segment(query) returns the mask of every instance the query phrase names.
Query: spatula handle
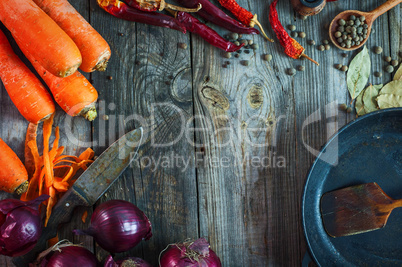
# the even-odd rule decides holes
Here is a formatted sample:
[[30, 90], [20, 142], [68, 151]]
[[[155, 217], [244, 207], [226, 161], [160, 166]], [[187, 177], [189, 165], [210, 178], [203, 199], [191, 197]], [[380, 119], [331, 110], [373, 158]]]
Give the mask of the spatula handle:
[[394, 7], [399, 4], [402, 3], [402, 0], [388, 0], [383, 4], [378, 7], [372, 11], [370, 12], [373, 16], [373, 20], [374, 20], [378, 17]]
[[398, 200], [395, 200], [392, 204], [392, 208], [397, 208], [402, 207], [402, 199]]

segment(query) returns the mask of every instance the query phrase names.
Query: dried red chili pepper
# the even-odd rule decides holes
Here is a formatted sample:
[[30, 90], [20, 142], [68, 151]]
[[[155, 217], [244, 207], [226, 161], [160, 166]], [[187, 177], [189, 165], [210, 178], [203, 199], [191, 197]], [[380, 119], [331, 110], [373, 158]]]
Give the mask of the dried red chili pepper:
[[163, 14], [155, 12], [146, 12], [130, 7], [124, 3], [118, 0], [97, 0], [100, 7], [110, 14], [116, 17], [127, 20], [157, 26], [174, 29], [182, 32], [186, 34], [186, 28], [176, 19], [170, 16]]
[[207, 0], [175, 0], [180, 4], [185, 7], [190, 8], [196, 7], [201, 4], [202, 6], [201, 10], [199, 10], [196, 14], [208, 21], [224, 28], [232, 32], [243, 34], [259, 34], [258, 30], [254, 28], [246, 26], [245, 25], [230, 17], [220, 9], [209, 1]]
[[227, 52], [234, 52], [240, 49], [244, 44], [238, 46], [226, 40], [222, 37], [215, 31], [211, 28], [201, 22], [193, 16], [185, 12], [180, 11], [178, 12], [174, 12], [176, 19], [183, 25], [184, 25], [187, 30], [198, 35], [212, 45], [219, 48], [224, 50]]
[[167, 3], [163, 0], [126, 0], [128, 1], [124, 1], [130, 6], [136, 8], [142, 11], [152, 12], [153, 11], [161, 11], [166, 8], [177, 11], [192, 12], [197, 12], [201, 9], [201, 5], [196, 6], [193, 8], [185, 8], [177, 6]]
[[280, 42], [281, 46], [285, 48], [285, 52], [288, 56], [292, 58], [297, 59], [304, 57], [308, 59], [318, 65], [320, 65], [316, 61], [304, 54], [305, 49], [294, 39], [290, 37], [280, 22], [276, 8], [278, 0], [274, 0], [270, 5], [269, 14], [269, 20], [272, 28], [276, 34]]
[[257, 18], [257, 14], [254, 15], [249, 11], [239, 5], [236, 1], [237, 0], [219, 0], [219, 3], [224, 7], [230, 11], [239, 21], [248, 26], [253, 27], [256, 25], [260, 27], [263, 36], [268, 40], [274, 43], [273, 39], [269, 38], [268, 37], [265, 33], [262, 26], [258, 20]]

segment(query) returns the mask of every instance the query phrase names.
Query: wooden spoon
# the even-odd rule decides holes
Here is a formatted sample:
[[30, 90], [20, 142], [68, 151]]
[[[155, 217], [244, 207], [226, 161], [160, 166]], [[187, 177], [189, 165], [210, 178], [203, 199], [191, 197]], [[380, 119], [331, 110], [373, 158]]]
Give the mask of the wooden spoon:
[[[329, 35], [331, 40], [335, 46], [343, 50], [350, 51], [354, 50], [361, 47], [368, 39], [371, 32], [372, 25], [375, 19], [397, 5], [402, 2], [402, 0], [389, 0], [370, 12], [365, 12], [354, 10], [350, 10], [344, 11], [338, 14], [332, 21], [329, 28]], [[348, 20], [350, 15], [355, 15], [356, 17], [365, 16], [368, 27], [367, 37], [358, 45], [354, 46], [350, 48], [343, 48], [337, 41], [334, 35], [337, 30], [338, 24], [337, 22], [341, 19]]]
[[379, 229], [385, 226], [388, 218], [394, 208], [402, 207], [402, 200], [395, 200], [391, 198], [381, 189], [377, 183], [368, 183], [349, 187], [323, 194], [321, 201], [321, 214], [325, 230], [330, 236], [335, 237], [345, 236], [357, 234]]

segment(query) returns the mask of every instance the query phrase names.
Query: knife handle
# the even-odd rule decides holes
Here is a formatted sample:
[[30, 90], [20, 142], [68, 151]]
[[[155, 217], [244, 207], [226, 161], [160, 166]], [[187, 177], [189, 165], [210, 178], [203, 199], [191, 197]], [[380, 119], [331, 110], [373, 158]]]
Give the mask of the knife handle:
[[44, 227], [41, 235], [35, 247], [30, 251], [28, 253], [21, 256], [13, 259], [13, 263], [18, 267], [24, 267], [29, 266], [29, 264], [36, 260], [38, 254], [45, 250], [47, 247], [47, 241], [51, 238], [55, 237], [58, 229], [58, 225], [62, 223], [66, 223], [70, 221], [74, 210], [78, 206], [88, 206], [87, 200], [82, 197], [79, 193], [74, 190], [74, 188], [70, 188], [63, 196], [58, 202], [53, 209], [51, 216], [48, 222], [47, 227]]

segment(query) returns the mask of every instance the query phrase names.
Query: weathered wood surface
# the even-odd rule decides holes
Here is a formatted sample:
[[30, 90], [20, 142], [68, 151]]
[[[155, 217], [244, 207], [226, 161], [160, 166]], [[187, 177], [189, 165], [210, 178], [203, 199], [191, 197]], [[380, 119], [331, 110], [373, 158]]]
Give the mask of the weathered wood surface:
[[[157, 267], [159, 254], [168, 244], [189, 238], [206, 237], [222, 260], [224, 266], [299, 266], [307, 248], [301, 226], [301, 198], [307, 172], [319, 149], [336, 130], [354, 118], [355, 114], [339, 113], [335, 105], [350, 102], [346, 86], [346, 75], [332, 67], [337, 63], [348, 64], [356, 52], [348, 52], [349, 58], [341, 58], [341, 51], [334, 48], [324, 53], [307, 44], [307, 39], [314, 39], [319, 44], [328, 37], [324, 27], [338, 12], [348, 9], [371, 10], [384, 1], [341, 1], [328, 3], [321, 13], [306, 20], [297, 19], [288, 0], [278, 3], [279, 15], [283, 25], [293, 24], [308, 36], [304, 39], [297, 38], [310, 56], [322, 64], [318, 67], [307, 61], [292, 60], [284, 55], [278, 41], [272, 44], [257, 36], [246, 36], [259, 45], [259, 49], [249, 54], [242, 53], [239, 59], [223, 57], [223, 52], [211, 46], [198, 37], [190, 34], [184, 35], [176, 31], [116, 19], [99, 9], [95, 0], [70, 1], [109, 42], [113, 55], [106, 72], [87, 75], [99, 92], [99, 118], [92, 124], [81, 118], [69, 119], [59, 108], [55, 123], [61, 127], [62, 137], [61, 143], [67, 147], [69, 153], [77, 154], [91, 140], [97, 155], [126, 131], [143, 126], [146, 133], [146, 142], [140, 151], [140, 156], [104, 196], [101, 201], [117, 198], [133, 202], [147, 214], [153, 225], [153, 237], [132, 250], [116, 256], [130, 255], [142, 257]], [[374, 24], [375, 32], [366, 43], [369, 48], [379, 44], [384, 50], [383, 56], [371, 53], [372, 71], [382, 71], [382, 79], [371, 76], [369, 81], [374, 84], [388, 82], [392, 76], [383, 71], [385, 64], [382, 57], [387, 54], [397, 59], [397, 53], [402, 50], [401, 17], [401, 5], [381, 16]], [[16, 110], [2, 86], [0, 100], [0, 136], [22, 158], [27, 123]], [[87, 237], [76, 237], [71, 234], [71, 229], [88, 227], [89, 221], [81, 223], [82, 209], [77, 211], [72, 221], [61, 229], [58, 236], [77, 242], [82, 242], [102, 260], [109, 254]], [[268, 0], [238, 0], [239, 4], [257, 13], [268, 34], [274, 36], [268, 21]], [[285, 75], [286, 68], [304, 65], [307, 70], [292, 77]], [[0, 257], [0, 266], [12, 266], [10, 258]], [[270, 62], [263, 61], [261, 56], [266, 53], [272, 54], [274, 59]], [[178, 49], [178, 42], [188, 44], [188, 49]], [[228, 32], [210, 24], [222, 35]], [[241, 65], [240, 60], [249, 60], [249, 67]], [[226, 60], [231, 62], [226, 68], [221, 67]]]

